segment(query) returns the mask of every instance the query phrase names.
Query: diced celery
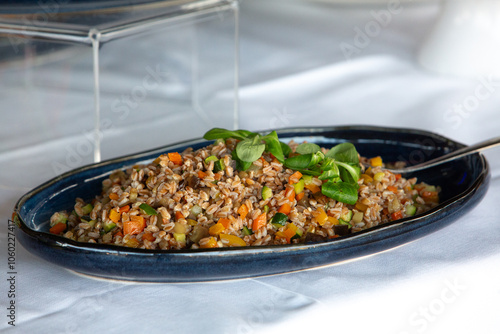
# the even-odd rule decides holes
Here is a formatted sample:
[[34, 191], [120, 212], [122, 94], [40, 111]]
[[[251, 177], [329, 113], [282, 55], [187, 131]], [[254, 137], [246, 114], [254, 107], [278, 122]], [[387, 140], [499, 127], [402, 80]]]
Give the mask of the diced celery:
[[303, 175], [302, 178], [304, 181], [304, 185], [308, 185], [312, 184], [312, 179], [314, 178], [310, 175]]
[[220, 160], [214, 155], [212, 155], [210, 156], [205, 159], [205, 163], [208, 164], [212, 161], [216, 161]]
[[243, 225], [242, 233], [244, 236], [253, 234], [253, 233], [248, 227], [244, 226]]
[[351, 221], [353, 214], [352, 210], [348, 210], [348, 212], [340, 217], [343, 221], [347, 222]]
[[157, 211], [149, 205], [145, 203], [142, 203], [139, 207], [143, 212], [144, 214], [149, 215], [156, 215], [157, 213]]
[[266, 200], [273, 196], [272, 190], [269, 187], [265, 186], [262, 189], [262, 196], [263, 200]]
[[90, 203], [86, 205], [81, 208], [83, 215], [88, 215], [93, 209], [92, 203], [91, 205]]
[[294, 187], [296, 195], [297, 194], [301, 193], [304, 189], [305, 185], [305, 182], [303, 178], [301, 178], [298, 182], [293, 185]]
[[201, 213], [203, 209], [198, 205], [193, 205], [195, 206], [191, 207], [190, 212], [195, 218]]
[[224, 163], [223, 159], [221, 159], [217, 160], [214, 164], [214, 172], [217, 172], [225, 170], [225, 166], [226, 167]]
[[346, 225], [350, 228], [353, 226], [348, 222], [342, 219], [339, 219], [339, 224], [342, 225]]
[[405, 212], [407, 216], [411, 216], [415, 215], [416, 211], [416, 206], [412, 205], [407, 205], [405, 208]]
[[267, 213], [269, 212], [269, 207], [270, 206], [266, 205], [264, 207], [264, 212]]
[[[59, 223], [66, 223], [68, 219], [68, 214], [64, 212], [57, 212], [53, 214], [50, 219], [50, 227], [52, 227]], [[76, 213], [75, 214], [76, 216]]]
[[116, 225], [115, 223], [110, 221], [111, 222], [105, 223], [103, 224], [103, 228], [106, 233], [110, 231], [117, 226]]
[[94, 227], [96, 223], [96, 220], [91, 220], [87, 223], [92, 227]]

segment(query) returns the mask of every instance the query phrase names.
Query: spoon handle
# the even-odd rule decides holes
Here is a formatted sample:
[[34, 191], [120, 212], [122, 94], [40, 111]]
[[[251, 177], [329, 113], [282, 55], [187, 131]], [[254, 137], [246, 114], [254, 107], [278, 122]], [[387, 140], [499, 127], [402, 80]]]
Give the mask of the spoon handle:
[[401, 173], [408, 173], [417, 171], [428, 168], [451, 161], [465, 156], [471, 154], [479, 152], [483, 150], [495, 147], [500, 145], [500, 137], [496, 137], [478, 143], [474, 145], [464, 147], [434, 159], [416, 165], [403, 168], [399, 169], [388, 169], [392, 172], [396, 174]]

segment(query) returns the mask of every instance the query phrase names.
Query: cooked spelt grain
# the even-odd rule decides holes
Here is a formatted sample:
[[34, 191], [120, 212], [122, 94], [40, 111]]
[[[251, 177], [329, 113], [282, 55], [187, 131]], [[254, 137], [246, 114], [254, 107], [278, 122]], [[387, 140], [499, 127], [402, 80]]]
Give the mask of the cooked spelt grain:
[[[82, 220], [83, 208], [87, 203], [81, 198], [75, 199], [74, 212], [68, 216], [68, 231], [62, 234], [67, 238], [84, 242], [112, 243], [118, 245], [135, 245], [147, 249], [178, 249], [189, 247], [193, 249], [209, 247], [231, 247], [231, 242], [216, 235], [209, 235], [209, 228], [223, 219], [229, 220], [223, 233], [238, 237], [248, 245], [254, 246], [303, 242], [309, 232], [325, 238], [336, 238], [334, 230], [335, 220], [328, 220], [320, 226], [315, 217], [321, 207], [329, 216], [339, 220], [353, 210], [359, 212], [360, 208], [342, 203], [305, 189], [303, 200], [290, 200], [295, 190], [287, 183], [293, 172], [266, 153], [246, 171], [237, 171], [231, 153], [237, 143], [233, 139], [197, 150], [189, 149], [182, 153], [183, 165], [176, 165], [165, 155], [146, 165], [135, 166], [124, 171], [116, 171], [103, 181], [103, 193], [92, 201], [93, 207], [88, 217], [95, 221], [94, 226]], [[417, 213], [423, 212], [437, 204], [425, 200], [415, 188], [417, 180], [400, 178], [380, 167], [372, 167], [369, 177], [359, 179], [358, 202], [363, 210], [362, 220], [352, 226], [352, 233], [390, 221], [391, 215], [397, 212], [405, 215], [405, 208], [410, 205], [417, 206]], [[290, 204], [291, 208], [286, 226], [273, 226], [269, 222], [283, 204]], [[128, 204], [131, 210], [121, 213], [115, 228], [107, 233], [102, 233], [104, 224], [110, 224], [109, 212], [113, 209], [118, 211]], [[143, 219], [145, 229], [136, 235], [124, 235], [123, 226], [133, 219]], [[204, 163], [205, 159], [212, 154], [224, 161], [225, 169], [214, 174], [214, 162]], [[246, 236], [255, 220], [265, 211], [268, 223]], [[291, 240], [279, 235], [292, 225], [302, 233]], [[156, 209], [158, 215], [148, 215], [138, 207], [144, 203]], [[272, 190], [272, 197], [262, 200], [261, 192], [264, 184]], [[184, 236], [175, 233], [177, 224], [184, 226]], [[313, 176], [312, 181], [314, 185], [321, 186], [324, 182]], [[194, 215], [191, 210], [195, 204], [203, 211]], [[243, 204], [248, 213], [242, 217], [239, 210]], [[152, 234], [154, 239], [142, 237], [146, 231]], [[184, 218], [176, 219], [175, 212], [180, 212]], [[206, 176], [201, 180], [198, 175], [201, 170]], [[380, 173], [375, 181], [369, 181], [376, 173]], [[113, 193], [119, 196], [114, 200], [108, 196]], [[298, 144], [290, 142], [293, 151]]]

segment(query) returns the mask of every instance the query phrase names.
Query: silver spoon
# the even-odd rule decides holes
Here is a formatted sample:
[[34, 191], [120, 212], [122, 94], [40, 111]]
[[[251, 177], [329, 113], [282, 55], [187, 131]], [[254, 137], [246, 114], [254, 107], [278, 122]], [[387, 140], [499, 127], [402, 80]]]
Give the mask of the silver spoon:
[[486, 149], [492, 148], [500, 145], [500, 137], [496, 137], [478, 143], [474, 145], [464, 147], [439, 157], [419, 164], [398, 169], [386, 168], [388, 170], [396, 174], [410, 173], [428, 168], [448, 162], [462, 157], [482, 151]]

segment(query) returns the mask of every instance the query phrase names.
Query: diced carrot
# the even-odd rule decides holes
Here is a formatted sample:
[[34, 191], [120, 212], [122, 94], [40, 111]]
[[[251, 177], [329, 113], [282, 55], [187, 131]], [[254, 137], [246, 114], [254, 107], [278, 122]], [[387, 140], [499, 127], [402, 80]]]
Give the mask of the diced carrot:
[[252, 226], [252, 230], [255, 231], [259, 230], [262, 227], [266, 225], [267, 221], [267, 217], [266, 213], [263, 213], [257, 217], [253, 222]]
[[248, 209], [246, 205], [244, 204], [242, 204], [239, 208], [237, 212], [240, 216], [241, 219], [244, 220], [248, 213]]
[[130, 208], [130, 206], [129, 205], [125, 205], [125, 206], [119, 208], [119, 212], [121, 213], [125, 213], [129, 212]]
[[305, 188], [309, 190], [313, 193], [316, 193], [320, 191], [321, 190], [320, 187], [312, 183], [308, 185], [305, 185]]
[[138, 234], [142, 232], [146, 226], [146, 224], [143, 217], [139, 216], [130, 216], [131, 220], [123, 223], [123, 233], [131, 235]]
[[397, 187], [391, 185], [387, 187], [387, 191], [388, 190], [394, 193], [397, 193], [398, 191]]
[[175, 217], [176, 221], [181, 219], [185, 218], [181, 211], [176, 211], [175, 213]]
[[110, 193], [109, 196], [110, 199], [113, 200], [118, 200], [119, 197], [118, 194], [114, 193]]
[[227, 218], [220, 218], [218, 222], [219, 223], [223, 225], [225, 229], [229, 228], [231, 224], [231, 221]]
[[287, 215], [290, 214], [291, 210], [291, 208], [290, 204], [286, 203], [284, 203], [278, 210], [278, 212], [282, 213]]
[[289, 184], [294, 184], [298, 182], [299, 182], [300, 178], [302, 177], [302, 173], [301, 173], [298, 171], [296, 171], [296, 172], [292, 174], [289, 178]]
[[297, 231], [297, 226], [292, 223], [290, 224], [288, 224], [287, 227], [284, 232], [283, 232], [286, 238], [289, 243], [291, 242], [291, 237], [292, 239], [295, 235]]
[[403, 217], [402, 211], [400, 210], [401, 211], [397, 211], [391, 214], [391, 219], [394, 220], [402, 219]]
[[130, 216], [130, 220], [131, 220], [138, 223], [143, 224], [145, 224], [145, 220], [144, 217], [140, 216]]
[[296, 200], [299, 201], [303, 198], [305, 194], [303, 193], [305, 192], [302, 192], [296, 195]]
[[117, 232], [113, 235], [115, 236], [119, 236], [123, 237], [123, 234], [121, 230], [117, 230]]
[[395, 176], [396, 180], [397, 180], [401, 179], [402, 175], [400, 174], [395, 174]]
[[214, 179], [216, 180], [220, 180], [222, 176], [222, 173], [218, 172], [219, 173], [214, 174]]
[[202, 171], [198, 171], [198, 178], [200, 179], [204, 179], [207, 175], [206, 173]]
[[121, 213], [120, 213], [114, 209], [112, 209], [109, 214], [109, 219], [115, 223], [119, 222], [119, 221], [121, 217]]
[[290, 195], [287, 197], [290, 202], [293, 202], [295, 199], [295, 191], [293, 187], [287, 187], [286, 189], [286, 193], [290, 192]]
[[58, 223], [49, 229], [49, 232], [55, 234], [59, 234], [65, 230], [67, 226], [65, 223]]
[[225, 230], [225, 227], [219, 222], [214, 225], [212, 225], [209, 229], [209, 234], [214, 236], [219, 234]]
[[142, 235], [142, 239], [145, 240], [147, 240], [151, 242], [155, 241], [156, 239], [151, 232], [148, 231], [146, 232]]
[[170, 152], [172, 153], [168, 153], [168, 157], [170, 161], [177, 165], [182, 165], [183, 161], [181, 155], [177, 152]]
[[423, 198], [426, 203], [430, 203], [439, 202], [439, 197], [437, 191], [422, 191], [421, 193], [421, 197]]

